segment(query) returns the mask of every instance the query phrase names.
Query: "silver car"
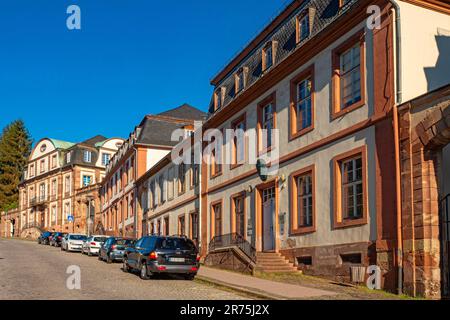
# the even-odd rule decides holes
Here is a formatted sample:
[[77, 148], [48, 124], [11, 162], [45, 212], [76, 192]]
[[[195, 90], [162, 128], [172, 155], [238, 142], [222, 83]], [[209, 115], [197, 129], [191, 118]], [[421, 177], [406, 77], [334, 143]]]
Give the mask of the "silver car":
[[85, 242], [83, 243], [81, 252], [83, 253], [81, 254], [86, 254], [89, 256], [96, 255], [100, 254], [99, 253], [100, 248], [103, 244], [108, 238], [108, 237], [101, 235], [95, 235], [87, 238]]
[[82, 251], [83, 242], [86, 241], [87, 237], [86, 235], [80, 234], [69, 234], [62, 240], [61, 250], [64, 250], [68, 252], [75, 251]]

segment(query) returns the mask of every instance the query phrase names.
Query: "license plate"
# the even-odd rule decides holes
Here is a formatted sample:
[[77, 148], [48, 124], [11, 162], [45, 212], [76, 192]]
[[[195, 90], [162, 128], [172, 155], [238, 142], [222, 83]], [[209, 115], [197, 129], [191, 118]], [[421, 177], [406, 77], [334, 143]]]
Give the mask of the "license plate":
[[185, 262], [185, 258], [169, 258], [169, 261], [172, 262]]

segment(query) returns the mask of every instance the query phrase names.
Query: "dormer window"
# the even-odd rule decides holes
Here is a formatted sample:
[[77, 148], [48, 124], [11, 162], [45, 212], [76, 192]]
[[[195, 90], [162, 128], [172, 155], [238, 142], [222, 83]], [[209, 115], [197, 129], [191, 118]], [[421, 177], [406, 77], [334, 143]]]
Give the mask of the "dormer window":
[[263, 71], [264, 71], [270, 68], [273, 64], [273, 51], [272, 42], [270, 42], [264, 47], [263, 52], [262, 58], [263, 60], [262, 62], [263, 66]]
[[84, 150], [83, 154], [83, 158], [84, 162], [89, 163], [91, 162], [92, 156], [92, 152], [87, 150]]
[[245, 84], [244, 79], [244, 69], [242, 68], [240, 68], [235, 75], [235, 92], [236, 94], [240, 92], [244, 89]]
[[311, 29], [310, 23], [310, 19], [309, 10], [306, 10], [300, 14], [297, 18], [297, 43], [299, 43], [303, 41], [309, 37]]
[[71, 151], [69, 151], [66, 155], [66, 163], [70, 163], [71, 161]]
[[217, 110], [221, 108], [222, 106], [223, 99], [222, 98], [222, 88], [219, 88], [219, 89], [215, 91], [214, 96], [214, 110]]

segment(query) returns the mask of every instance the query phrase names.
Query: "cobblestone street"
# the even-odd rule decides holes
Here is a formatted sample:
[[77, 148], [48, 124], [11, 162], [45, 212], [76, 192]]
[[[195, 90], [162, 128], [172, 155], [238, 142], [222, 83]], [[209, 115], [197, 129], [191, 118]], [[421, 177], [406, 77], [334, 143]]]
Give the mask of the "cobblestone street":
[[[106, 299], [159, 300], [171, 299], [181, 300], [188, 299], [222, 300], [249, 299], [231, 292], [223, 291], [208, 285], [172, 278], [161, 278], [144, 281], [134, 274], [127, 274], [122, 271], [120, 263], [110, 264], [98, 261], [97, 257], [88, 257], [78, 253], [69, 253], [63, 252], [58, 248], [40, 245], [34, 242], [15, 240], [0, 239], [0, 300], [19, 299], [98, 300]], [[70, 275], [65, 272], [70, 265], [78, 265], [81, 269], [81, 290], [69, 290], [66, 286], [66, 280]]]

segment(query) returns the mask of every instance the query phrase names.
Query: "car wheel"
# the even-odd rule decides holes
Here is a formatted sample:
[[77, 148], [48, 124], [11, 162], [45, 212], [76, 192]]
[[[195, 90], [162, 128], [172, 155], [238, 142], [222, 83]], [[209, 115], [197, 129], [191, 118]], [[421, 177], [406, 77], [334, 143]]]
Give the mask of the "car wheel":
[[98, 255], [98, 260], [101, 261], [102, 259], [100, 251]]
[[140, 273], [140, 278], [143, 280], [148, 280], [149, 278], [147, 270], [147, 266], [145, 262], [143, 264], [142, 262]]
[[92, 255], [91, 251], [89, 248], [87, 254], [90, 258]]
[[195, 274], [188, 274], [184, 276], [184, 279], [187, 280], [191, 281], [194, 280], [195, 276]]
[[109, 254], [106, 256], [106, 262], [109, 264], [113, 263], [112, 262], [112, 260]]
[[125, 257], [123, 260], [123, 268], [122, 266], [123, 271], [127, 273], [130, 272], [130, 266], [129, 268], [127, 260]]

